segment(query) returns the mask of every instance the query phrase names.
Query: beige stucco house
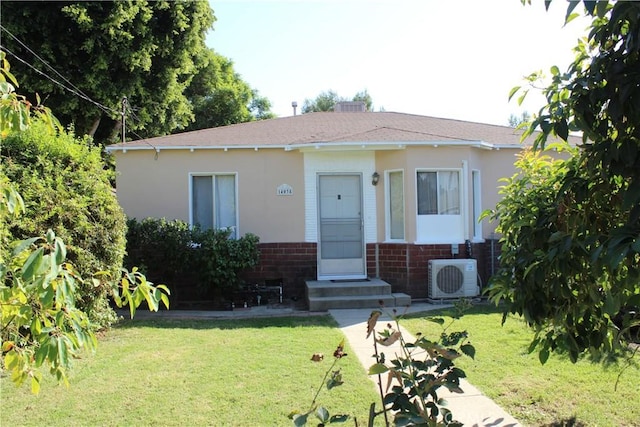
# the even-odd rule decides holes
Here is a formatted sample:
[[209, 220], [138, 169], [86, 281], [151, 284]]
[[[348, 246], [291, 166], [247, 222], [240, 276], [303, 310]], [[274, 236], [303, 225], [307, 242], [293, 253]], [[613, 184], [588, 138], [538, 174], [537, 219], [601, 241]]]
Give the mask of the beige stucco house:
[[476, 259], [478, 283], [485, 283], [495, 265], [494, 224], [477, 220], [483, 210], [494, 207], [499, 198], [499, 178], [513, 175], [515, 156], [523, 149], [518, 130], [508, 127], [390, 112], [322, 112], [234, 125], [117, 144], [107, 147], [116, 157], [117, 196], [126, 214], [134, 218], [157, 217], [182, 220], [207, 227], [231, 227], [237, 237], [250, 232], [261, 238], [261, 264], [247, 275], [248, 281], [283, 277], [286, 295], [303, 296], [305, 281], [379, 278], [391, 284], [394, 292], [404, 292], [415, 298], [428, 297], [428, 260], [433, 259]]

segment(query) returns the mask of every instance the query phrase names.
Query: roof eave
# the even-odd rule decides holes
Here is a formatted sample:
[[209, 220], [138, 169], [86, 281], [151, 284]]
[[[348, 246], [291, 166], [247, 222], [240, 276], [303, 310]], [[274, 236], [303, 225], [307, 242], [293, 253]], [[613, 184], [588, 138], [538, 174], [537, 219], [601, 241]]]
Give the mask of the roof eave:
[[355, 150], [393, 150], [404, 149], [410, 146], [451, 147], [472, 147], [486, 150], [507, 149], [522, 149], [522, 144], [494, 144], [479, 140], [475, 141], [435, 141], [371, 141], [367, 142], [355, 141], [328, 142], [323, 141], [287, 144], [261, 145], [221, 145], [211, 146], [191, 145], [169, 146], [134, 145], [130, 146], [116, 145], [105, 147], [106, 151], [110, 153], [116, 152], [141, 151], [187, 150], [193, 152], [197, 150], [218, 150], [227, 151], [233, 149], [246, 149], [257, 151], [261, 149], [282, 149], [286, 151], [297, 150], [301, 151], [328, 150], [336, 151]]
[[[289, 149], [294, 149], [306, 151], [322, 149], [343, 150], [351, 149], [390, 150], [404, 149], [410, 146], [430, 146], [436, 148], [442, 146], [450, 146], [471, 147], [490, 150], [503, 147], [503, 145], [499, 145], [489, 143], [480, 140], [474, 141], [441, 141], [436, 140], [432, 141], [371, 141], [367, 142], [355, 141], [331, 142], [319, 142], [296, 144], [288, 145]], [[504, 145], [507, 149], [513, 147]]]
[[218, 150], [227, 151], [233, 149], [248, 149], [256, 151], [263, 149], [284, 149], [288, 151], [289, 146], [285, 145], [230, 145], [208, 146], [195, 145], [165, 146], [120, 146], [122, 145], [114, 146], [108, 146], [104, 149], [110, 153], [119, 151], [125, 153], [128, 151], [145, 151], [152, 150], [158, 152], [168, 150], [188, 150], [192, 152], [203, 150]]

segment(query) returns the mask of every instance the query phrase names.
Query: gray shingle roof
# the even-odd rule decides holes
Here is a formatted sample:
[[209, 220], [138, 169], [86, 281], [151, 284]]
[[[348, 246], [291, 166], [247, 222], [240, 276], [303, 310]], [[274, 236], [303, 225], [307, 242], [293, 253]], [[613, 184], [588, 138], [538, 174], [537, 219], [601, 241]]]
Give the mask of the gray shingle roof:
[[288, 117], [244, 123], [152, 138], [111, 145], [108, 149], [169, 148], [270, 147], [303, 146], [307, 144], [356, 143], [413, 143], [456, 142], [472, 144], [482, 142], [495, 146], [511, 146], [520, 144], [520, 131], [510, 127], [391, 112], [351, 112], [347, 113], [327, 112], [317, 112]]

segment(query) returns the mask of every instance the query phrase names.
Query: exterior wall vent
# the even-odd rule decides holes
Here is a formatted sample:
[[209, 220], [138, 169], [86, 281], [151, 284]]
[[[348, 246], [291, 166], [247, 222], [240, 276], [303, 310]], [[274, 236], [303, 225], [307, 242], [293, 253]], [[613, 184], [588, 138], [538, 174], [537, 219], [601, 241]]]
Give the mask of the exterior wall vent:
[[366, 105], [364, 101], [352, 101], [346, 102], [339, 102], [335, 104], [334, 108], [334, 112], [366, 112]]

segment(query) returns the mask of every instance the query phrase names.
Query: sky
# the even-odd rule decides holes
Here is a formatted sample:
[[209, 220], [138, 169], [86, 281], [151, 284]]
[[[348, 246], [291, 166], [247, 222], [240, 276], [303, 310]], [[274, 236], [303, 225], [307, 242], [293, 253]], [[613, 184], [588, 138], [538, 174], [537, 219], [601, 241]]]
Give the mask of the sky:
[[280, 117], [293, 115], [292, 101], [297, 101], [299, 114], [305, 99], [313, 99], [323, 91], [332, 90], [347, 99], [366, 88], [373, 100], [374, 109], [502, 125], [507, 125], [510, 114], [520, 115], [524, 110], [534, 114], [543, 104], [542, 95], [529, 95], [527, 103], [520, 107], [515, 100], [507, 102], [510, 89], [523, 83], [523, 77], [538, 69], [548, 73], [553, 64], [564, 70], [573, 58], [572, 49], [579, 37], [586, 34], [586, 20], [578, 19], [563, 27], [567, 2], [555, 0], [547, 13], [542, 0], [533, 0], [531, 6], [523, 6], [519, 0], [253, 0], [210, 0], [216, 19], [213, 30], [207, 36], [207, 45], [234, 62], [234, 68], [249, 85], [271, 101], [273, 112]]

